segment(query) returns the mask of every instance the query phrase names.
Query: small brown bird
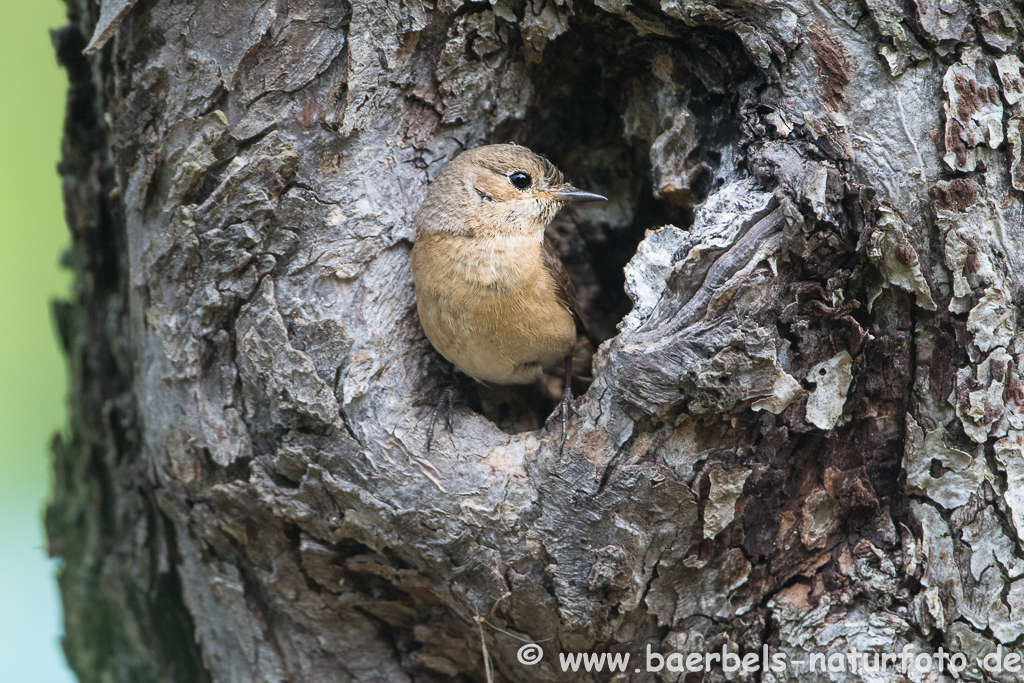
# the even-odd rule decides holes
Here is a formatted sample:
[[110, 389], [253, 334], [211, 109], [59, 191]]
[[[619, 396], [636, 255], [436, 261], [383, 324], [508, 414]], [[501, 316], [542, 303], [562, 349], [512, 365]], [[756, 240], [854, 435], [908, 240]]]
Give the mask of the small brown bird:
[[[415, 242], [411, 257], [420, 321], [428, 339], [441, 355], [478, 382], [500, 384], [529, 384], [539, 379], [544, 371], [564, 365], [566, 381], [562, 399], [552, 416], [561, 415], [563, 444], [572, 407], [571, 381], [573, 357], [589, 341], [573, 285], [554, 248], [545, 237], [544, 230], [564, 203], [602, 200], [606, 198], [572, 187], [553, 164], [524, 147], [502, 143], [465, 151], [449, 163], [431, 185], [415, 218]], [[428, 435], [428, 448], [433, 429], [433, 418]]]

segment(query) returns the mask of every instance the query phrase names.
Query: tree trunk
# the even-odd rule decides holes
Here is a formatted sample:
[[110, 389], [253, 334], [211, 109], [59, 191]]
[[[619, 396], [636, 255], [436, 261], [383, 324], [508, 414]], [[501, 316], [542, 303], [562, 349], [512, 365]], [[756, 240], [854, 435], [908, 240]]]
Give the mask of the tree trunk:
[[[56, 308], [73, 380], [69, 435], [55, 444], [56, 485], [48, 522], [52, 553], [61, 557], [67, 657], [82, 681], [857, 681], [833, 656], [827, 673], [806, 673], [811, 653], [954, 651], [971, 657], [960, 679], [981, 680], [975, 658], [1024, 648], [1024, 402], [1017, 317], [1024, 267], [1024, 72], [1015, 52], [1024, 21], [1013, 0], [661, 0], [495, 0], [489, 3], [304, 0], [69, 0], [71, 23], [55, 39], [71, 78], [63, 173], [77, 282], [72, 301]], [[607, 205], [570, 210], [551, 227], [602, 345], [565, 446], [543, 420], [550, 405], [541, 389], [477, 388], [453, 375], [421, 333], [409, 264], [413, 216], [430, 180], [463, 148], [513, 140], [548, 156], [579, 186], [611, 197]], [[786, 671], [709, 672], [649, 671], [650, 653], [763, 652], [788, 656]], [[417, 401], [454, 381], [462, 394], [452, 433], [440, 430], [429, 453], [425, 439], [431, 409]], [[558, 653], [631, 653], [626, 673], [562, 671]], [[953, 680], [953, 673], [900, 673], [892, 664], [874, 680]], [[998, 681], [1024, 681], [1022, 673], [984, 673]]]

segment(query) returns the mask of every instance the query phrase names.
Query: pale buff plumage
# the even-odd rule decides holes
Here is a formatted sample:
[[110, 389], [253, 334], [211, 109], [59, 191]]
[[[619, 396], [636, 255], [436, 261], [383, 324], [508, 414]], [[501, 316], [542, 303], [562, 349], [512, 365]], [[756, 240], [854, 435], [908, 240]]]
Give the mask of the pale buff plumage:
[[[429, 340], [440, 354], [476, 380], [499, 384], [533, 383], [545, 369], [558, 366], [574, 349], [583, 331], [574, 291], [562, 265], [544, 240], [544, 230], [564, 201], [601, 199], [566, 185], [556, 167], [525, 148], [513, 145], [491, 145], [464, 152], [446, 167], [431, 186], [415, 220], [416, 240], [411, 257], [420, 321]], [[526, 190], [515, 187], [509, 177], [516, 172], [528, 173], [533, 183]]]

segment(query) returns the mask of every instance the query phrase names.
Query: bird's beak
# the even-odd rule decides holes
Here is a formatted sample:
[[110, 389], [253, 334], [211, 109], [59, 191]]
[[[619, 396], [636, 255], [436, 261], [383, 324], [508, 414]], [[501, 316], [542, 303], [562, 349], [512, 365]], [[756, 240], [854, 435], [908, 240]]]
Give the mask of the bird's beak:
[[597, 194], [584, 191], [569, 185], [553, 190], [549, 194], [549, 196], [559, 201], [566, 202], [608, 201], [606, 197]]

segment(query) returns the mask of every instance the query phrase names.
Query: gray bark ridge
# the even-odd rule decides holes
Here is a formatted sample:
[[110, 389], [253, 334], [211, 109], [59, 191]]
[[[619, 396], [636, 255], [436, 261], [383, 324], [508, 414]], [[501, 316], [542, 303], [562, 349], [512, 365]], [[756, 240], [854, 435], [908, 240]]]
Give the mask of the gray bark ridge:
[[[344, 681], [683, 681], [683, 674], [562, 672], [558, 652], [642, 652], [775, 651], [805, 662], [812, 653], [946, 649], [976, 658], [1024, 647], [1024, 428], [1018, 307], [1024, 269], [1024, 70], [1016, 50], [1024, 23], [1019, 5], [995, 0], [661, 1], [497, 0], [492, 4], [317, 0], [76, 2], [57, 46], [72, 79], [64, 180], [78, 277], [74, 301], [57, 308], [73, 384], [71, 430], [55, 444], [56, 486], [47, 522], [54, 554], [61, 555], [69, 660], [83, 680]], [[624, 273], [633, 309], [595, 358], [595, 382], [581, 400], [564, 451], [554, 430], [508, 433], [466, 407], [426, 452], [427, 411], [413, 400], [446, 375], [418, 325], [409, 261], [413, 216], [430, 179], [462, 148], [513, 138], [562, 155], [561, 164], [612, 198], [602, 213], [571, 217], [607, 241], [672, 203], [693, 221], [651, 226]], [[584, 100], [592, 87], [604, 99], [593, 128], [560, 129], [574, 121], [556, 104]], [[851, 671], [811, 674], [792, 668], [772, 680], [857, 680]], [[542, 644], [543, 662], [529, 667], [516, 658], [524, 640]], [[769, 680], [740, 672], [727, 680]], [[1005, 670], [992, 680], [1024, 680]], [[906, 680], [892, 669], [877, 680]]]

